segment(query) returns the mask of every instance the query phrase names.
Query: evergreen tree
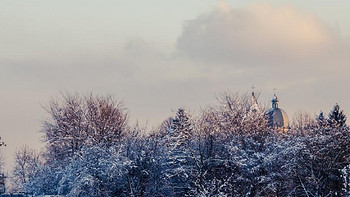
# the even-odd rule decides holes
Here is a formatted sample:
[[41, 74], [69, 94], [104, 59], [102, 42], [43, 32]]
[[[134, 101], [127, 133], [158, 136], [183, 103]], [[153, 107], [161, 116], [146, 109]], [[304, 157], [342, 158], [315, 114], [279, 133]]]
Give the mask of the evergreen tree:
[[178, 146], [182, 148], [184, 148], [187, 146], [192, 134], [193, 128], [191, 122], [190, 124], [190, 119], [187, 113], [184, 108], [179, 108], [176, 115], [174, 119], [172, 119], [169, 131], [168, 130], [170, 137], [170, 144], [173, 148], [177, 148]]
[[331, 112], [330, 111], [328, 121], [328, 125], [333, 128], [341, 128], [346, 126], [346, 116], [343, 111], [344, 110], [340, 110], [340, 108], [338, 104], [336, 104], [333, 108]]
[[321, 127], [323, 127], [327, 125], [327, 120], [324, 116], [323, 111], [321, 111], [317, 117], [316, 115], [316, 120], [318, 125]]
[[194, 159], [190, 147], [192, 138], [192, 134], [193, 128], [189, 117], [184, 109], [179, 108], [175, 117], [172, 121], [169, 129], [168, 130], [168, 153], [164, 169], [165, 179], [168, 185], [169, 193], [172, 196], [191, 196], [191, 190], [193, 185], [194, 169]]

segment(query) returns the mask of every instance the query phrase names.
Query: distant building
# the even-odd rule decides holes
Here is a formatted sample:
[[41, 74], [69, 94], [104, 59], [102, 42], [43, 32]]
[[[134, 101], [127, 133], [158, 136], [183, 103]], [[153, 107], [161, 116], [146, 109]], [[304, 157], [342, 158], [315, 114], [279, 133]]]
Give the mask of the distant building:
[[278, 103], [279, 101], [276, 95], [275, 94], [272, 100], [271, 99], [272, 104], [272, 108], [267, 112], [268, 118], [268, 126], [274, 129], [286, 132], [287, 131], [290, 129], [288, 116], [286, 112], [283, 109], [279, 108]]
[[259, 103], [258, 105], [257, 99], [255, 95], [255, 93], [256, 92], [252, 91], [251, 100], [249, 104], [248, 109], [247, 108], [248, 113], [253, 113], [260, 112]]

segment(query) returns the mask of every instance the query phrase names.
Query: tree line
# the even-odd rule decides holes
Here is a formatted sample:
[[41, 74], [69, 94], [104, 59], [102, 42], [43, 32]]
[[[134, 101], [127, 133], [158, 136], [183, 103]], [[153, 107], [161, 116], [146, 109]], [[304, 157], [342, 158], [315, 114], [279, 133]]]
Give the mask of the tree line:
[[149, 130], [128, 123], [128, 113], [123, 103], [109, 96], [66, 94], [57, 99], [52, 99], [46, 107], [49, 118], [43, 122], [42, 128], [43, 140], [46, 146], [45, 151], [40, 154], [25, 146], [16, 152], [16, 164], [13, 170], [16, 190], [35, 195], [100, 196], [245, 196], [249, 197], [268, 196], [350, 196], [350, 135], [349, 128], [346, 124], [346, 116], [337, 103], [327, 116], [322, 113], [316, 117], [300, 113], [296, 118], [296, 121], [288, 132], [278, 132], [268, 127], [265, 109], [250, 112], [250, 97], [236, 93], [225, 93], [220, 96], [217, 103], [202, 110], [195, 115], [180, 107], [173, 116], [165, 120], [158, 128]]

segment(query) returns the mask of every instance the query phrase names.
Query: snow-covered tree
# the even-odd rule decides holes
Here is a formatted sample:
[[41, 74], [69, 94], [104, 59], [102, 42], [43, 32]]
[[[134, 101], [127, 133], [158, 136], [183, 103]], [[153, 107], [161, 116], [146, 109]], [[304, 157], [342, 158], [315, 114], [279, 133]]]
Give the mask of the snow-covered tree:
[[296, 116], [294, 126], [286, 133], [276, 133], [268, 128], [264, 109], [248, 110], [251, 105], [247, 96], [236, 94], [223, 94], [218, 100], [218, 104], [205, 109], [197, 116], [191, 116], [182, 108], [178, 109], [174, 118], [165, 120], [159, 128], [151, 132], [137, 126], [131, 128], [126, 126], [127, 116], [121, 104], [113, 102], [110, 98], [89, 96], [66, 95], [61, 103], [57, 100], [49, 105], [50, 120], [46, 121], [43, 129], [48, 147], [46, 163], [38, 165], [33, 172], [28, 174], [28, 181], [24, 185], [25, 191], [33, 195], [58, 194], [70, 196], [245, 196], [249, 197], [266, 196], [345, 196], [349, 194], [350, 137], [349, 128], [345, 125], [346, 117], [337, 104], [327, 119], [321, 114], [315, 119], [306, 113], [300, 113]]
[[172, 119], [170, 127], [168, 130], [169, 136], [169, 145], [172, 149], [181, 148], [187, 148], [189, 147], [189, 143], [193, 134], [193, 127], [191, 121], [190, 123], [190, 118], [185, 109], [181, 108], [179, 108], [176, 114], [175, 118]]
[[342, 191], [344, 196], [347, 197], [349, 197], [350, 195], [350, 164], [346, 166], [341, 170], [341, 171], [343, 183]]
[[126, 177], [128, 171], [133, 165], [126, 157], [122, 156], [121, 149], [109, 148], [105, 148], [97, 145], [89, 148], [84, 148], [81, 155], [77, 155], [72, 163], [64, 169], [63, 176], [59, 183], [59, 194], [74, 196], [119, 196], [126, 195], [124, 189], [125, 189]]
[[0, 138], [0, 176], [1, 174], [3, 175], [4, 160], [3, 153], [1, 148], [5, 146], [7, 146], [5, 142], [3, 141], [1, 137]]
[[316, 116], [316, 120], [319, 127], [325, 127], [327, 125], [327, 121], [326, 116], [325, 118], [322, 110], [319, 114], [319, 115]]
[[80, 151], [85, 146], [91, 146], [101, 144], [108, 146], [111, 146], [119, 140], [120, 140], [126, 129], [127, 119], [127, 113], [126, 113], [122, 103], [116, 101], [110, 96], [103, 97], [90, 95], [85, 97], [77, 94], [70, 94], [66, 93], [62, 99], [53, 99], [46, 108], [46, 109], [50, 116], [50, 119], [46, 120], [41, 131], [44, 135], [44, 140], [47, 146], [47, 160], [52, 162], [57, 161], [65, 161], [66, 158], [70, 158]]
[[193, 155], [192, 144], [191, 144], [193, 133], [193, 126], [191, 122], [190, 117], [184, 109], [180, 108], [177, 112], [175, 117], [172, 120], [170, 127], [168, 131], [167, 148], [168, 152], [164, 168], [164, 179], [169, 185], [169, 191], [171, 195], [176, 196], [186, 196], [191, 195], [191, 191], [194, 183], [193, 183], [196, 171], [195, 166], [195, 161]]
[[336, 104], [331, 111], [328, 116], [328, 125], [333, 128], [341, 128], [346, 126], [346, 116], [343, 111], [344, 110], [340, 110], [340, 106], [337, 104]]
[[42, 164], [44, 165], [40, 165], [35, 169], [34, 173], [29, 176], [28, 183], [24, 184], [24, 188], [26, 193], [31, 194], [35, 196], [44, 195], [57, 195], [58, 193], [58, 186], [60, 179], [62, 176], [62, 170], [57, 168], [54, 168], [48, 165]]
[[[316, 119], [318, 118], [317, 116], [315, 121], [315, 118], [308, 113], [304, 112], [300, 110], [295, 114], [293, 119], [293, 123], [292, 127], [295, 129], [300, 130], [308, 130], [308, 129], [316, 127], [318, 122], [319, 125], [322, 117], [320, 117], [321, 119]], [[316, 120], [317, 122], [316, 124]]]
[[15, 154], [15, 165], [12, 173], [13, 175], [13, 180], [16, 187], [15, 190], [22, 192], [24, 191], [23, 185], [24, 185], [29, 181], [29, 177], [31, 177], [35, 172], [35, 171], [39, 165], [41, 165], [40, 155], [33, 149], [31, 149], [27, 146], [23, 146], [17, 150]]
[[161, 196], [166, 194], [167, 192], [162, 189], [167, 188], [167, 186], [162, 179], [163, 175], [162, 165], [166, 160], [166, 148], [162, 142], [162, 135], [159, 136], [154, 133], [148, 135], [143, 134], [132, 138], [128, 138], [126, 143], [126, 147], [129, 147], [127, 152], [127, 156], [133, 163], [132, 167], [127, 175], [127, 185], [126, 190], [130, 194], [137, 196]]
[[73, 155], [71, 162], [67, 163], [67, 165], [59, 168], [53, 165], [44, 164], [37, 167], [34, 173], [29, 176], [29, 180], [25, 185], [25, 192], [36, 196], [41, 195], [55, 195], [78, 196], [131, 196], [127, 189], [128, 188], [127, 175], [133, 164], [127, 157], [123, 156], [125, 150], [120, 147], [109, 147], [96, 145], [91, 147], [84, 147], [79, 154]]
[[[269, 131], [263, 110], [252, 112], [246, 110], [249, 105], [249, 98], [235, 94], [224, 94], [219, 100], [219, 105], [203, 111], [201, 116], [197, 124], [196, 129], [199, 151], [199, 160], [198, 164], [200, 172], [196, 182], [197, 186], [198, 195], [207, 196], [243, 196], [248, 194], [252, 187], [254, 174], [242, 172], [250, 172], [252, 168], [245, 168], [249, 165], [244, 161], [250, 161], [249, 166], [254, 167], [254, 161], [262, 161], [262, 157], [258, 156], [256, 160], [253, 159], [252, 153], [256, 152], [256, 156], [262, 154], [265, 138]], [[247, 158], [248, 153], [251, 157]]]
[[[342, 182], [341, 171], [350, 161], [349, 159], [350, 155], [349, 142], [350, 136], [347, 129], [340, 130], [334, 127], [330, 132], [320, 132], [320, 131], [308, 132], [308, 135], [298, 137], [294, 137], [290, 140], [296, 141], [300, 139], [304, 146], [304, 147], [296, 157], [294, 158], [298, 160], [295, 170], [297, 176], [291, 176], [291, 179], [294, 179], [295, 187], [300, 189], [296, 190], [298, 196], [342, 196]], [[318, 128], [322, 131], [323, 128]]]
[[43, 127], [41, 131], [44, 136], [44, 140], [47, 144], [47, 160], [56, 161], [63, 161], [67, 158], [72, 157], [75, 153], [81, 149], [87, 138], [87, 126], [84, 121], [84, 109], [82, 105], [83, 102], [81, 97], [76, 94], [74, 95], [68, 94], [63, 96], [63, 101], [57, 100], [52, 99], [46, 109], [50, 116], [51, 116], [49, 120], [44, 121]]
[[226, 133], [237, 134], [241, 133], [240, 134], [244, 133], [243, 125], [242, 123], [247, 113], [247, 109], [249, 105], [249, 101], [248, 97], [244, 96], [241, 96], [237, 93], [231, 94], [233, 93], [225, 93], [218, 97], [217, 99], [219, 103], [219, 104], [216, 108], [220, 121], [215, 124], [219, 124], [220, 128], [221, 131]]
[[112, 146], [122, 138], [125, 132], [127, 125], [128, 114], [125, 112], [125, 108], [123, 103], [117, 101], [110, 96], [95, 96], [91, 95], [84, 98], [84, 104], [86, 108], [85, 117], [86, 125], [88, 125], [88, 142], [93, 145], [98, 144], [103, 144], [107, 146]]

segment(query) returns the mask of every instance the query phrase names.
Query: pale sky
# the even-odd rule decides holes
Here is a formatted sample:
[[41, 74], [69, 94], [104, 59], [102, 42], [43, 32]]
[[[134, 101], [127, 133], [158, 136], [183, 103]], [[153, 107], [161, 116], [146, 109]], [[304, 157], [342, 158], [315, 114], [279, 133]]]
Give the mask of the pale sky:
[[287, 111], [291, 120], [297, 111], [302, 110], [313, 115], [322, 110], [327, 114], [336, 102], [350, 115], [350, 1], [346, 0], [276, 0], [272, 1], [236, 0], [219, 1], [209, 0], [178, 0], [174, 1], [154, 0], [143, 1], [127, 0], [34, 0], [30, 1], [18, 0], [1, 0], [0, 5], [0, 83], [1, 90], [0, 109], [0, 135], [8, 145], [4, 149], [7, 170], [11, 169], [15, 149], [25, 144], [37, 148], [41, 147], [40, 137], [41, 121], [48, 116], [41, 106], [47, 104], [50, 98], [58, 96], [60, 91], [88, 93], [109, 94], [125, 102], [131, 115], [130, 120], [133, 124], [137, 119], [143, 126], [148, 122], [148, 128], [154, 127], [168, 117], [179, 107], [186, 107], [194, 111], [215, 103], [216, 95], [224, 91], [239, 91], [246, 94], [254, 84], [261, 93], [259, 100], [263, 105], [268, 105], [273, 93], [272, 89], [276, 87], [280, 102], [280, 107]]

